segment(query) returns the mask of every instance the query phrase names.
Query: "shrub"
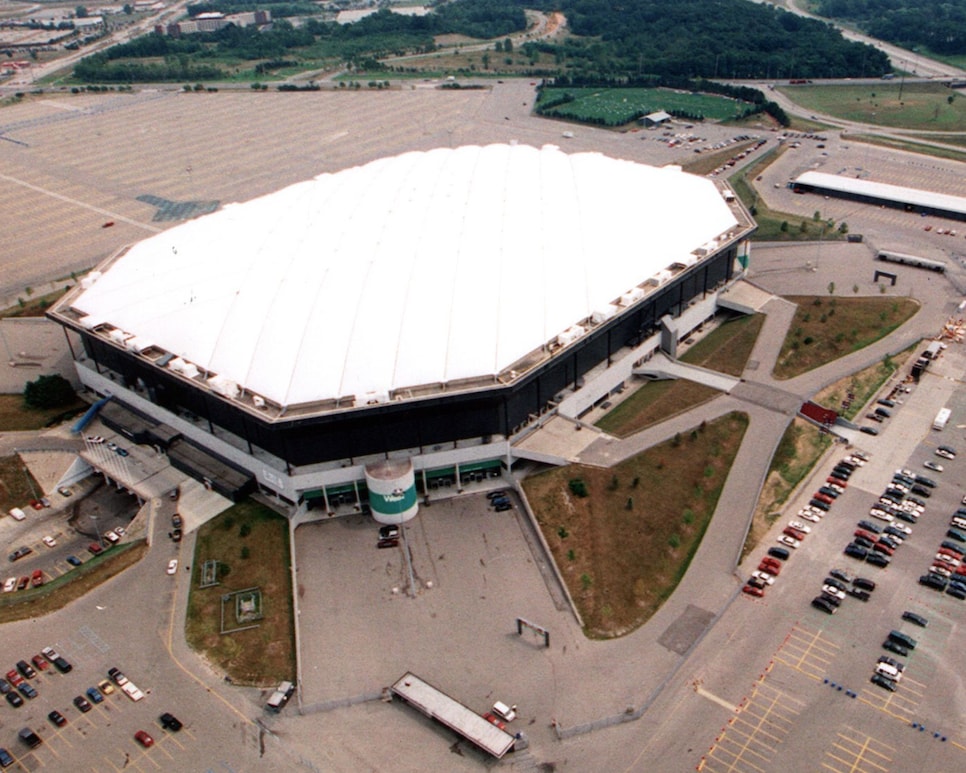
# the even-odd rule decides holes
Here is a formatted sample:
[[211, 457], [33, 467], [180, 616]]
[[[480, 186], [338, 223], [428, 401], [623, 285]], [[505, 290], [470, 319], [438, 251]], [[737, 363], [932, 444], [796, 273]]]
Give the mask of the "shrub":
[[562, 539], [566, 539], [569, 535], [568, 531], [565, 527], [561, 526], [557, 530], [557, 535]]
[[249, 536], [251, 532], [251, 526], [248, 522], [241, 524], [240, 531], [240, 536], [243, 538]]
[[571, 493], [578, 497], [583, 498], [589, 496], [585, 482], [581, 479], [577, 478], [569, 481], [568, 485]]
[[246, 545], [241, 547], [241, 559], [248, 559], [250, 556], [250, 548]]

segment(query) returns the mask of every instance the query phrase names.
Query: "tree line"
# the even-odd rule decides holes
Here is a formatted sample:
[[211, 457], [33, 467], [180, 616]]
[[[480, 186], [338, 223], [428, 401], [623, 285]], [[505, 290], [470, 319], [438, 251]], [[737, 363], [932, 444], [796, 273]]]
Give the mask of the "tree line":
[[923, 46], [938, 54], [950, 56], [966, 54], [966, 2], [962, 0], [818, 0], [815, 10], [822, 17], [851, 21], [871, 36], [908, 48]]

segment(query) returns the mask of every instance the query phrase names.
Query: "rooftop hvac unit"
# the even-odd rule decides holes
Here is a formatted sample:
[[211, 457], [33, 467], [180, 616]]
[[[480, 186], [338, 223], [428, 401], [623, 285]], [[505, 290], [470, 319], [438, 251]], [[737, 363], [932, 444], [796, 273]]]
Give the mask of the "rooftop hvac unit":
[[260, 409], [264, 409], [266, 405], [265, 399], [258, 395], [252, 395], [252, 402], [255, 407]]
[[567, 329], [557, 336], [557, 343], [563, 346], [569, 345], [583, 335], [585, 332], [584, 328], [578, 325], [574, 325]]
[[225, 397], [233, 399], [237, 398], [241, 392], [238, 384], [229, 378], [218, 375], [214, 375], [207, 380], [208, 387], [213, 391]]
[[367, 391], [369, 392], [364, 393], [363, 398], [366, 405], [382, 404], [390, 402], [390, 398], [388, 392]]
[[110, 340], [121, 345], [125, 345], [127, 340], [132, 337], [130, 334], [118, 329], [114, 329], [109, 332], [108, 336]]
[[593, 312], [591, 316], [591, 321], [595, 324], [601, 324], [615, 315], [618, 311], [618, 307], [614, 305], [608, 304], [602, 308]]
[[620, 305], [627, 307], [631, 305], [644, 296], [644, 291], [638, 287], [634, 287], [620, 297]]

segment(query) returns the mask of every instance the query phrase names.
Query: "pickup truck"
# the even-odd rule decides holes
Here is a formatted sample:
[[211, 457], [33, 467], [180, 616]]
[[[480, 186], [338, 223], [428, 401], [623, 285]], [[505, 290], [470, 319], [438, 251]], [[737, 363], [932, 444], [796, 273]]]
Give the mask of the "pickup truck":
[[133, 701], [138, 701], [145, 697], [143, 692], [132, 682], [128, 680], [121, 686], [121, 690]]
[[295, 689], [294, 685], [288, 681], [282, 681], [270, 697], [266, 703], [266, 709], [271, 712], [278, 713], [287, 703], [294, 693]]

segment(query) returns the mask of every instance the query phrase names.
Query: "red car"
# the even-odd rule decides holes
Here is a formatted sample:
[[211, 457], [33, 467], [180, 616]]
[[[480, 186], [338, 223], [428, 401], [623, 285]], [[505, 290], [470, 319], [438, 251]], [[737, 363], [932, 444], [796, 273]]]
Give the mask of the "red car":
[[145, 748], [151, 747], [154, 743], [153, 739], [146, 731], [140, 730], [134, 734], [135, 739]]
[[877, 543], [873, 545], [872, 550], [877, 552], [882, 553], [890, 557], [894, 555], [894, 550], [886, 545], [881, 543]]
[[32, 656], [31, 661], [37, 670], [41, 671], [45, 670], [49, 668], [49, 663], [42, 655], [39, 654]]
[[753, 585], [747, 584], [741, 589], [745, 593], [757, 597], [763, 597], [765, 593], [764, 589]]
[[24, 683], [24, 678], [16, 669], [12, 669], [6, 673], [6, 678], [9, 683], [15, 688]]
[[815, 492], [812, 497], [812, 499], [817, 500], [825, 504], [830, 505], [835, 501], [826, 495], [819, 492]]
[[784, 534], [800, 541], [804, 541], [806, 535], [805, 533], [791, 527], [787, 527], [783, 530], [783, 534]]
[[847, 488], [848, 484], [844, 479], [833, 476], [827, 477], [827, 483], [839, 486], [843, 488]]
[[774, 575], [779, 575], [781, 570], [781, 563], [775, 559], [763, 558], [758, 567], [759, 571], [764, 571]]
[[30, 576], [24, 576], [19, 579], [17, 586], [17, 590], [22, 590], [28, 587], [30, 583]]
[[87, 548], [90, 553], [96, 555], [103, 551], [103, 549], [100, 544], [96, 543], [91, 543]]
[[44, 580], [43, 571], [40, 569], [35, 569], [31, 576], [31, 583], [33, 587], [38, 587], [44, 585]]
[[878, 535], [872, 533], [866, 530], [860, 529], [856, 529], [853, 536], [863, 538], [871, 542], [875, 543], [878, 539]]

